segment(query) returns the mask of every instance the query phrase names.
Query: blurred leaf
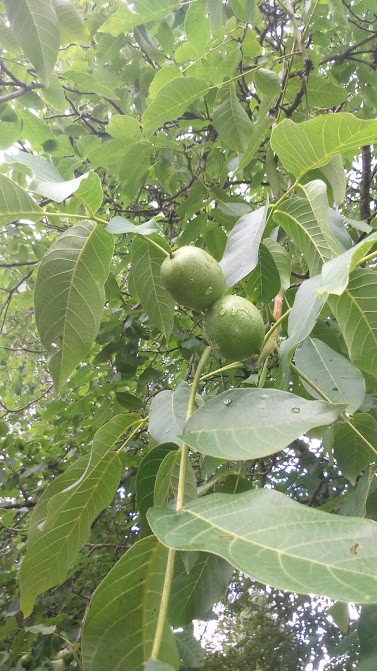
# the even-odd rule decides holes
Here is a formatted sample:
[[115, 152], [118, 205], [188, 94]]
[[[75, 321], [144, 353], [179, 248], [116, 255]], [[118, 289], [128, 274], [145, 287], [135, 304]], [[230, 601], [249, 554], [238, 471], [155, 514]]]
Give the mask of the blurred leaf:
[[146, 133], [152, 133], [165, 123], [181, 116], [193, 102], [199, 98], [204, 98], [208, 90], [208, 85], [202, 80], [191, 77], [184, 77], [174, 80], [168, 83], [160, 89], [151, 103], [145, 111], [142, 118], [144, 129]]

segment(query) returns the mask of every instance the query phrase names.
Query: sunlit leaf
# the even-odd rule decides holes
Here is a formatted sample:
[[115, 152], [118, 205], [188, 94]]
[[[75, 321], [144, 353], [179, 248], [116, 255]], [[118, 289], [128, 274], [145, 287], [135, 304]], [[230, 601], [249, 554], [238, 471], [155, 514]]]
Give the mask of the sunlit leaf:
[[243, 215], [238, 221], [229, 235], [223, 257], [220, 262], [226, 281], [227, 286], [229, 287], [238, 282], [251, 272], [257, 264], [258, 260], [259, 245], [264, 230], [267, 212], [267, 203], [266, 206], [251, 213]]
[[278, 155], [285, 169], [299, 179], [309, 171], [327, 164], [334, 156], [340, 153], [358, 152], [360, 146], [372, 143], [377, 140], [377, 121], [360, 119], [348, 113], [338, 113], [321, 116], [301, 123], [296, 123], [290, 119], [285, 119], [273, 129], [271, 137], [271, 146]]
[[47, 86], [58, 55], [59, 43], [59, 21], [52, 0], [11, 0], [5, 0], [7, 16], [10, 22], [13, 32], [25, 55], [35, 67], [42, 83]]

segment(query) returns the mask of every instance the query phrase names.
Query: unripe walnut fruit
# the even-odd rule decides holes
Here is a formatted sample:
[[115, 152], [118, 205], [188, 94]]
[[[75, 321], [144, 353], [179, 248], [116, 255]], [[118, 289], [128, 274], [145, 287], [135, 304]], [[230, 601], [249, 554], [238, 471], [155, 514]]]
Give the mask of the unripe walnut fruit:
[[234, 295], [228, 295], [220, 298], [208, 309], [205, 319], [205, 335], [211, 347], [225, 358], [233, 361], [240, 360], [259, 353], [263, 344], [265, 332], [263, 320], [260, 312], [251, 302], [244, 298]]
[[165, 288], [178, 304], [196, 310], [204, 310], [213, 304], [224, 292], [226, 288], [225, 278], [221, 268], [217, 261], [205, 251], [193, 246], [184, 246], [175, 251], [163, 261], [161, 268], [161, 280]]

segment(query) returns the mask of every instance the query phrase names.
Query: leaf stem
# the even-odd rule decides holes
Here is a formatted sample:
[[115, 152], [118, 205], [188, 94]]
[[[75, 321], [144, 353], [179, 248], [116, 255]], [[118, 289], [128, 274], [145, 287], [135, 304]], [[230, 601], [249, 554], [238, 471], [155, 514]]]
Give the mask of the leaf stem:
[[262, 349], [269, 339], [270, 337], [274, 332], [280, 325], [288, 316], [293, 308], [289, 308], [278, 320], [276, 320], [265, 336]]
[[238, 368], [245, 366], [244, 365], [241, 361], [237, 361], [222, 367], [211, 372], [203, 376], [201, 376], [200, 381], [204, 381], [210, 379], [216, 375], [220, 374], [229, 370], [235, 369]]
[[359, 266], [367, 262], [376, 258], [377, 258], [377, 250], [374, 250], [374, 251], [363, 257], [358, 261], [356, 265]]
[[299, 369], [298, 369], [296, 365], [291, 362], [290, 365], [291, 369], [303, 380], [325, 401], [329, 403], [332, 403], [331, 399], [325, 394], [324, 394], [318, 386], [305, 374]]
[[[165, 626], [166, 624], [169, 601], [174, 572], [174, 567], [176, 551], [169, 547], [164, 582], [162, 592], [158, 619], [155, 632], [151, 654], [151, 659], [158, 659]], [[211, 352], [211, 348], [209, 345], [204, 351], [198, 364], [193, 381], [187, 411], [186, 420], [192, 415], [195, 405], [195, 399], [200, 379], [201, 372]], [[183, 507], [185, 483], [186, 466], [188, 455], [188, 446], [184, 443], [180, 449], [181, 455], [176, 510], [178, 511]]]
[[[191, 391], [187, 409], [186, 419], [187, 421], [194, 411], [196, 394], [200, 380], [201, 373], [210, 355], [212, 350], [210, 346], [207, 346], [202, 355], [198, 364], [191, 387]], [[178, 488], [177, 494], [176, 509], [177, 512], [183, 507], [184, 501], [186, 468], [188, 456], [188, 446], [184, 443], [180, 449], [181, 454], [180, 465]]]
[[172, 581], [173, 580], [174, 572], [175, 557], [176, 551], [170, 548], [168, 552], [164, 582], [162, 590], [159, 613], [151, 654], [151, 659], [158, 659], [165, 626], [166, 624], [169, 601]]
[[166, 250], [161, 246], [153, 240], [147, 236], [141, 235], [139, 233], [139, 237], [141, 237], [146, 240], [149, 244], [153, 246], [168, 257], [171, 256], [171, 252], [170, 252]]

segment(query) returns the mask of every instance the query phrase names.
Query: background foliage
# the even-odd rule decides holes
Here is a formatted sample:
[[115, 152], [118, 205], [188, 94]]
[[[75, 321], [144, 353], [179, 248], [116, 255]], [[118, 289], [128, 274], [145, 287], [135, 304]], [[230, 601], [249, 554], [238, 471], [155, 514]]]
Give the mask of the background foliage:
[[[0, 3], [0, 202], [1, 372], [0, 467], [1, 487], [0, 668], [6, 670], [62, 668], [167, 671], [177, 668], [280, 670], [376, 668], [376, 489], [377, 419], [374, 397], [377, 372], [376, 183], [377, 18], [374, 0], [283, 1], [279, 0], [135, 0], [133, 5], [117, 0], [101, 3], [78, 0], [6, 0]], [[230, 288], [253, 301], [262, 312], [269, 336], [259, 361], [230, 364], [206, 352], [201, 315], [175, 305], [160, 283], [159, 268], [169, 246], [199, 245], [220, 261]], [[216, 603], [218, 638], [203, 635], [204, 652], [194, 637], [192, 620], [206, 621], [210, 633]], [[190, 388], [201, 356], [201, 400]], [[173, 579], [170, 603], [166, 585]]]

